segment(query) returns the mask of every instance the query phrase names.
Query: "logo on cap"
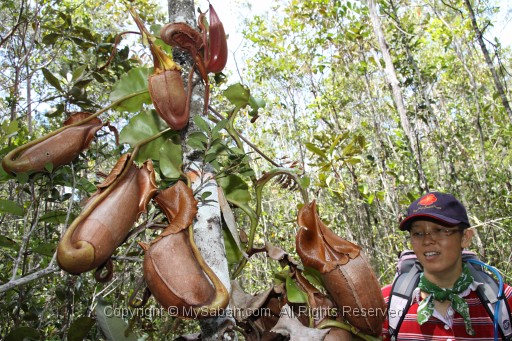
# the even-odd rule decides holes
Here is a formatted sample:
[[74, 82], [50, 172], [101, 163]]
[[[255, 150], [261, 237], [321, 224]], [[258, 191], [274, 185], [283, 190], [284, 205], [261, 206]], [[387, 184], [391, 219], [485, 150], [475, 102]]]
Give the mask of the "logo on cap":
[[437, 197], [434, 194], [430, 193], [423, 197], [418, 203], [418, 204], [423, 205], [425, 206], [430, 205], [436, 202], [437, 201]]

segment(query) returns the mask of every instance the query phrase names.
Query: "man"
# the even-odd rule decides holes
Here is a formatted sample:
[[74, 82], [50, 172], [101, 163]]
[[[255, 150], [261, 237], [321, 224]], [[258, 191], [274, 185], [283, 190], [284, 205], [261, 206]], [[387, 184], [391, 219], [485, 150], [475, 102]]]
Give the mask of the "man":
[[[462, 260], [462, 250], [470, 246], [474, 231], [470, 226], [465, 207], [453, 195], [437, 192], [430, 192], [412, 203], [408, 209], [407, 216], [399, 225], [400, 230], [409, 232], [412, 249], [423, 269], [419, 279], [418, 287], [413, 291], [411, 304], [406, 312], [394, 312], [390, 310], [383, 328], [383, 340], [389, 340], [391, 336], [388, 329], [390, 314], [406, 314], [398, 330], [397, 340], [458, 340], [493, 340], [495, 335], [493, 321], [481, 301], [476, 291], [479, 286], [485, 284], [475, 281], [467, 265]], [[504, 294], [510, 306], [512, 302], [512, 288], [505, 284]], [[388, 304], [393, 285], [388, 285], [381, 290]], [[505, 320], [510, 325], [510, 312]]]

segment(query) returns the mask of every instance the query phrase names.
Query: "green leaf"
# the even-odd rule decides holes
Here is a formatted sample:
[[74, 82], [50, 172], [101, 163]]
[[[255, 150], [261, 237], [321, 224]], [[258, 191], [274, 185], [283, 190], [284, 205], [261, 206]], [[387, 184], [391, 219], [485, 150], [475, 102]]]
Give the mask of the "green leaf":
[[232, 174], [227, 176], [218, 178], [217, 181], [224, 191], [227, 200], [232, 203], [238, 206], [243, 206], [247, 205], [251, 201], [251, 197], [247, 183], [237, 175]]
[[136, 162], [142, 163], [148, 160], [149, 159], [156, 161], [158, 161], [160, 157], [160, 151], [164, 142], [165, 142], [165, 137], [158, 137], [160, 138], [154, 140], [149, 143], [146, 144], [140, 148], [138, 153], [135, 159]]
[[41, 255], [49, 257], [52, 257], [56, 250], [57, 246], [55, 243], [44, 243], [32, 248], [32, 251]]
[[285, 283], [287, 279], [290, 275], [290, 271], [289, 266], [285, 266], [285, 267], [280, 270], [281, 271], [275, 272], [274, 271], [273, 276], [277, 283], [278, 284]]
[[76, 319], [72, 322], [68, 332], [67, 339], [69, 341], [82, 341], [87, 335], [95, 323], [94, 319], [86, 316], [83, 316]]
[[[167, 128], [167, 126], [163, 120], [162, 121], [156, 112], [153, 110], [149, 112], [143, 112], [133, 117], [120, 133], [120, 143], [125, 143], [129, 144], [133, 147], [138, 143], [158, 133]], [[136, 160], [140, 162], [144, 162], [148, 159], [158, 160], [160, 157], [160, 151], [164, 142], [168, 138], [179, 133], [171, 131], [162, 136], [142, 146], [139, 151]]]
[[38, 331], [32, 328], [28, 327], [19, 327], [9, 333], [5, 338], [5, 341], [19, 341], [40, 340], [40, 337]]
[[193, 132], [188, 136], [190, 140], [191, 139], [195, 139], [203, 143], [207, 144], [208, 142], [208, 137], [202, 132]]
[[244, 256], [243, 255], [238, 246], [234, 238], [230, 232], [228, 228], [224, 227], [223, 230], [224, 241], [226, 254], [226, 258], [228, 262], [228, 264], [238, 264], [242, 258]]
[[54, 210], [56, 211], [51, 211], [47, 212], [40, 217], [40, 221], [42, 222], [51, 223], [65, 223], [67, 215], [67, 211], [63, 210]]
[[307, 294], [298, 287], [298, 286], [293, 279], [289, 276], [286, 279], [286, 292], [288, 301], [292, 303], [307, 303]]
[[358, 191], [364, 196], [368, 195], [369, 187], [367, 183], [363, 183], [358, 185]]
[[250, 95], [250, 90], [245, 86], [239, 83], [230, 86], [225, 90], [224, 90], [223, 94], [231, 103], [237, 107], [243, 107], [249, 103]]
[[94, 44], [83, 39], [76, 37], [71, 37], [71, 39], [73, 42], [84, 50], [86, 50], [95, 46]]
[[[150, 68], [140, 67], [131, 70], [120, 78], [119, 82], [114, 85], [113, 90], [110, 95], [110, 99], [112, 102], [132, 94], [148, 89], [148, 78], [152, 71]], [[144, 93], [126, 100], [116, 106], [116, 110], [121, 111], [136, 112], [142, 109], [143, 104], [151, 104], [151, 99], [148, 91]]]
[[75, 82], [81, 78], [85, 71], [87, 67], [87, 65], [83, 65], [78, 67], [74, 70], [73, 69], [72, 77], [72, 81]]
[[93, 33], [89, 28], [80, 26], [74, 25], [74, 29], [83, 37], [89, 41], [94, 42], [95, 42], [95, 38]]
[[138, 143], [164, 130], [167, 126], [165, 122], [160, 118], [156, 112], [152, 110], [153, 111], [147, 112], [143, 112], [131, 118], [126, 126], [122, 130], [119, 135], [120, 143], [126, 143], [133, 147]]
[[0, 235], [0, 247], [1, 247], [17, 251], [19, 251], [19, 245], [13, 240], [12, 239], [2, 235]]
[[[21, 173], [17, 173], [16, 175], [16, 178], [17, 182], [21, 184], [25, 184], [27, 183], [29, 178], [29, 174], [25, 172]], [[1, 212], [1, 207], [0, 209]], [[1, 206], [1, 203], [0, 205]]]
[[160, 170], [163, 175], [167, 178], [172, 179], [177, 179], [181, 176], [182, 155], [182, 151], [181, 144], [175, 143], [171, 140], [167, 140], [161, 145], [160, 152]]
[[91, 78], [85, 78], [87, 79], [82, 79], [78, 81], [74, 84], [74, 86], [81, 89], [86, 87], [87, 85], [93, 81], [93, 79]]
[[361, 162], [361, 157], [357, 156], [355, 157], [349, 158], [344, 161], [351, 164], [357, 164]]
[[312, 268], [308, 267], [304, 267], [303, 275], [311, 284], [317, 288], [325, 287], [322, 277], [321, 273], [318, 271]]
[[84, 177], [82, 177], [78, 179], [77, 183], [77, 187], [80, 189], [85, 191], [89, 193], [96, 191], [96, 186]]
[[107, 80], [100, 74], [96, 72], [94, 72], [93, 74], [92, 72], [92, 76], [97, 82], [101, 83], [105, 83]]
[[194, 149], [197, 150], [202, 151], [206, 150], [206, 148], [205, 144], [201, 141], [197, 139], [189, 138], [187, 141], [187, 145], [188, 145]]
[[202, 117], [198, 115], [193, 116], [193, 120], [197, 127], [202, 131], [206, 133], [209, 133], [210, 131], [210, 127]]
[[306, 143], [305, 146], [308, 150], [319, 156], [325, 160], [327, 160], [327, 157], [324, 151], [316, 146], [316, 145], [310, 143]]
[[49, 163], [46, 163], [44, 167], [50, 174], [53, 170], [53, 165], [50, 161]]
[[13, 136], [18, 133], [18, 131], [19, 125], [17, 120], [13, 120], [9, 122], [10, 121], [4, 120], [6, 121], [2, 122], [2, 129], [8, 137], [9, 136]]
[[206, 147], [208, 143], [208, 137], [202, 132], [193, 132], [188, 136], [187, 143], [189, 146], [195, 149], [203, 151], [206, 150]]
[[0, 212], [14, 214], [12, 215], [23, 216], [24, 214], [24, 209], [15, 202], [10, 200], [2, 199], [0, 199]]
[[216, 124], [212, 130], [212, 137], [219, 133], [220, 131], [220, 130], [224, 129], [227, 125], [229, 121], [228, 119], [223, 119]]
[[332, 143], [329, 149], [328, 155], [332, 155], [334, 151], [338, 146], [342, 137], [345, 135], [343, 134], [338, 134]]
[[130, 331], [127, 324], [124, 320], [119, 317], [114, 315], [113, 312], [112, 306], [101, 297], [99, 297], [95, 311], [96, 313], [97, 324], [105, 336], [109, 341], [137, 341], [137, 336]]
[[251, 200], [251, 195], [248, 189], [248, 185], [237, 175], [232, 174], [227, 176], [218, 178], [217, 179], [218, 184], [222, 187], [227, 201], [237, 206], [243, 210], [245, 214], [247, 214], [251, 220], [257, 220], [258, 218], [255, 211], [250, 207], [249, 203]]
[[263, 99], [259, 98], [255, 98], [252, 96], [250, 96], [249, 99], [249, 104], [252, 109], [249, 113], [249, 115], [253, 116], [257, 114], [260, 108], [264, 108], [266, 106], [266, 102]]
[[207, 153], [204, 157], [204, 162], [206, 163], [210, 163], [218, 158], [218, 154], [215, 152], [211, 152], [213, 153]]
[[51, 85], [58, 90], [58, 91], [63, 92], [63, 90], [57, 77], [52, 74], [47, 68], [43, 68], [42, 71], [43, 75], [50, 85]]
[[48, 45], [53, 45], [61, 36], [61, 34], [55, 33], [51, 33], [49, 34], [44, 36], [42, 40], [43, 44]]
[[0, 167], [0, 183], [1, 183], [13, 178], [13, 176], [7, 173], [3, 168], [4, 167]]
[[298, 179], [298, 181], [300, 186], [305, 189], [309, 187], [310, 183], [310, 178], [306, 176], [303, 176]]

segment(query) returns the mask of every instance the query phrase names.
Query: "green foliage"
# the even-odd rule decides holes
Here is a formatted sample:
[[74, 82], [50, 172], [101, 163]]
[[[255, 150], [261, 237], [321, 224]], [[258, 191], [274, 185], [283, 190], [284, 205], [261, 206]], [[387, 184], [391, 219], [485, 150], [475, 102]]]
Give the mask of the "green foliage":
[[117, 316], [112, 316], [113, 314], [108, 312], [112, 310], [112, 306], [107, 303], [103, 298], [99, 298], [97, 302], [96, 309], [95, 311], [98, 324], [101, 329], [103, 333], [109, 341], [137, 341], [138, 339], [136, 335], [132, 331], [128, 329], [128, 324], [124, 320]]
[[[241, 252], [232, 235], [225, 227], [223, 230], [223, 234], [226, 252], [226, 257], [227, 261], [230, 266], [234, 266], [240, 262], [243, 256]], [[0, 246], [2, 245], [1, 242], [1, 238], [0, 241]]]
[[263, 109], [266, 105], [265, 100], [258, 98], [254, 98], [250, 93], [250, 91], [247, 86], [238, 83], [230, 86], [225, 90], [224, 89], [223, 95], [237, 108], [242, 108], [248, 105], [252, 108], [249, 112], [249, 115], [253, 116], [257, 114], [259, 109]]
[[39, 340], [40, 338], [38, 331], [32, 328], [28, 327], [19, 327], [8, 334], [5, 339], [7, 341], [28, 340]]
[[[290, 169], [299, 185], [317, 203], [323, 220], [339, 235], [362, 246], [383, 285], [394, 277], [395, 255], [408, 246], [405, 238], [395, 230], [406, 206], [421, 194], [416, 160], [390, 92], [382, 58], [364, 2], [291, 0], [276, 3], [269, 17], [251, 17], [244, 32], [248, 45], [240, 48], [246, 59], [244, 82], [222, 88], [211, 86], [216, 115], [192, 117], [193, 131], [183, 134], [169, 131], [141, 147], [135, 161], [153, 160], [161, 189], [183, 177], [183, 153], [191, 151], [200, 168], [211, 170], [224, 192], [240, 229], [240, 242], [225, 228], [224, 235], [227, 260], [232, 274], [238, 270], [239, 279], [250, 292], [266, 290], [270, 283], [284, 283], [289, 301], [302, 304], [308, 300], [286, 269], [260, 252], [251, 256], [245, 268], [246, 252], [273, 243], [295, 257], [296, 214], [304, 199], [285, 176], [265, 180], [277, 170]], [[100, 117], [120, 130], [120, 146], [103, 129], [92, 143], [72, 164], [55, 169], [49, 163], [45, 174], [9, 176], [0, 168], [0, 284], [26, 276], [51, 264], [59, 238], [121, 154], [132, 151], [136, 145], [164, 131], [167, 126], [152, 109], [146, 81], [152, 72], [149, 54], [134, 55], [133, 40], [115, 39], [128, 18], [124, 2], [66, 1], [48, 3], [44, 1], [22, 9], [21, 1], [5, 1], [0, 4], [0, 16], [5, 24], [0, 30], [3, 70], [0, 79], [0, 159], [12, 149], [59, 127], [71, 111], [95, 111], [131, 95]], [[512, 239], [511, 124], [480, 54], [466, 12], [437, 1], [430, 3], [379, 2], [382, 23], [404, 99], [404, 103], [430, 189], [452, 192], [466, 204], [479, 236], [475, 249], [485, 260], [501, 269], [510, 283], [510, 243]], [[150, 339], [162, 339], [198, 329], [192, 323], [181, 329], [176, 320], [163, 318], [145, 319], [106, 316], [107, 301], [95, 299], [100, 293], [124, 307], [142, 274], [140, 261], [142, 252], [135, 242], [154, 237], [142, 227], [166, 225], [159, 210], [152, 208], [137, 223], [140, 227], [116, 253], [116, 278], [112, 284], [96, 284], [88, 273], [77, 277], [56, 272], [0, 294], [5, 313], [0, 324], [6, 340], [33, 339], [136, 339], [135, 333]], [[131, 1], [154, 32], [158, 32], [163, 14], [145, 0]], [[510, 49], [496, 43], [493, 53], [506, 89], [510, 88]], [[495, 14], [488, 0], [475, 4], [482, 28], [493, 22]], [[324, 287], [319, 274], [305, 268], [304, 275], [317, 288]], [[217, 199], [205, 191], [199, 199], [207, 204]]]
[[246, 182], [238, 176], [233, 174], [227, 176], [218, 178], [218, 183], [223, 189], [225, 193], [227, 200], [232, 203], [239, 207], [248, 207], [247, 210], [252, 210], [247, 206], [251, 200], [251, 197], [249, 192], [249, 188]]
[[[369, 256], [383, 285], [393, 278], [396, 252], [408, 247], [404, 237], [396, 233], [396, 225], [408, 204], [418, 197], [417, 168], [389, 91], [381, 54], [372, 52], [376, 45], [368, 12], [363, 3], [311, 1], [292, 1], [276, 8], [269, 18], [254, 17], [246, 28], [245, 35], [250, 43], [251, 52], [247, 62], [251, 79], [247, 84], [263, 93], [272, 110], [264, 115], [254, 127], [245, 127], [259, 145], [272, 141], [265, 149], [277, 159], [296, 160], [303, 164], [312, 180], [310, 188], [316, 193], [320, 211], [337, 233], [361, 245]], [[493, 82], [480, 54], [467, 52], [477, 49], [467, 12], [453, 9], [438, 1], [432, 8], [418, 1], [413, 4], [381, 2], [380, 7], [382, 24], [390, 49], [414, 135], [419, 142], [423, 168], [426, 172], [430, 189], [449, 191], [461, 198], [467, 205], [474, 222], [483, 224], [477, 229], [483, 238], [478, 248], [481, 254], [497, 251], [496, 242], [502, 238], [507, 241], [510, 228], [507, 218], [494, 224], [494, 217], [510, 217], [510, 206], [507, 200], [511, 190], [506, 179], [510, 174], [502, 157], [496, 157], [496, 150], [507, 156], [511, 145], [504, 140], [493, 138], [507, 133], [510, 119], [496, 100]], [[478, 5], [479, 21], [492, 23], [494, 13], [482, 3]], [[279, 215], [282, 209], [276, 204], [265, 208], [269, 216]], [[498, 59], [505, 61], [510, 55], [510, 50], [496, 48]], [[499, 252], [502, 258], [507, 260], [510, 252]], [[510, 63], [505, 62], [502, 70], [510, 70]], [[502, 263], [501, 268], [508, 272], [509, 265]]]
[[110, 100], [113, 102], [135, 93], [143, 92], [139, 95], [131, 98], [120, 103], [116, 108], [118, 111], [127, 111], [133, 113], [140, 111], [144, 104], [148, 104], [152, 102], [148, 91], [148, 78], [151, 73], [152, 75], [152, 68], [142, 67], [133, 69], [121, 76], [120, 80], [115, 85], [110, 95]]
[[8, 213], [19, 216], [23, 216], [24, 214], [24, 209], [15, 202], [8, 200], [0, 199], [0, 212], [5, 213], [3, 214]]
[[[182, 164], [181, 149], [181, 140], [178, 133], [170, 131], [161, 136], [143, 145], [137, 155], [135, 160], [142, 163], [149, 159], [160, 162], [155, 167], [165, 177], [175, 179], [180, 177], [179, 170]], [[131, 118], [120, 133], [120, 142], [134, 147], [139, 143], [163, 131], [167, 127], [165, 123], [154, 110], [148, 112], [144, 111]]]
[[82, 316], [74, 320], [71, 325], [67, 336], [69, 341], [82, 341], [87, 335], [95, 323], [94, 319], [86, 316]]
[[287, 276], [286, 279], [286, 287], [287, 299], [292, 303], [306, 303], [308, 302], [306, 293], [300, 289], [296, 282], [289, 276]]

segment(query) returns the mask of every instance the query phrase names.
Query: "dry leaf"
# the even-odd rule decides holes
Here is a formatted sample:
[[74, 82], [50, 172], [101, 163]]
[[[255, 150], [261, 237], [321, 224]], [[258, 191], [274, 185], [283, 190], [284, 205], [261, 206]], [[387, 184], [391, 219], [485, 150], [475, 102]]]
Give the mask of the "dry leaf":
[[323, 340], [328, 333], [330, 329], [318, 329], [305, 327], [294, 315], [290, 306], [286, 305], [281, 309], [281, 316], [278, 322], [271, 331], [277, 333], [290, 337], [290, 341], [304, 341]]

